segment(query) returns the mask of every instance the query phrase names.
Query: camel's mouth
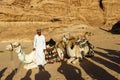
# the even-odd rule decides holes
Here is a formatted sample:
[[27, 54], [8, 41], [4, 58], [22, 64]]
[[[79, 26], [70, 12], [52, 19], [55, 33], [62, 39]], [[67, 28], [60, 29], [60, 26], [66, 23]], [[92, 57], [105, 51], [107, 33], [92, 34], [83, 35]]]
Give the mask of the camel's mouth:
[[6, 46], [6, 50], [12, 51], [13, 49], [11, 45], [10, 44]]
[[19, 45], [20, 47], [20, 43], [16, 42], [12, 43], [10, 43], [10, 44], [6, 46], [6, 50], [13, 51], [13, 49], [18, 47]]

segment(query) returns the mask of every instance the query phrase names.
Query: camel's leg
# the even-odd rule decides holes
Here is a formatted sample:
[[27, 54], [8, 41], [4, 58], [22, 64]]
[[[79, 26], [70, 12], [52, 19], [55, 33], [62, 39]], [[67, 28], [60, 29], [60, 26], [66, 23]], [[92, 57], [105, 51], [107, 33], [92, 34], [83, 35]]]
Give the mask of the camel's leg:
[[30, 69], [38, 67], [39, 66], [35, 63], [31, 63], [30, 65]]
[[33, 68], [38, 67], [36, 63], [30, 63], [25, 65], [24, 64], [24, 68], [28, 70]]
[[83, 51], [81, 51], [81, 55], [80, 60], [82, 61], [85, 57], [85, 52]]
[[61, 60], [65, 59], [64, 58], [64, 54], [63, 51], [59, 48], [57, 48], [58, 55]]
[[72, 62], [73, 64], [77, 64], [75, 63], [79, 62], [79, 58], [78, 58], [73, 61]]
[[16, 74], [17, 73], [19, 72], [21, 68], [24, 63], [22, 62], [20, 62], [17, 68]]
[[69, 64], [76, 58], [71, 58], [67, 60], [68, 65]]

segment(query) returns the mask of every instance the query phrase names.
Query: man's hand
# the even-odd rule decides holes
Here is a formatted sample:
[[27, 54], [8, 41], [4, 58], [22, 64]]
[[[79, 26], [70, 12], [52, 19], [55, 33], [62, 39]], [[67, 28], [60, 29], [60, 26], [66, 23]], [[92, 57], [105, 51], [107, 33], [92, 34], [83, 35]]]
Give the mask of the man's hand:
[[43, 52], [45, 53], [46, 48], [45, 50], [44, 48]]
[[33, 48], [33, 52], [34, 51], [37, 49]]

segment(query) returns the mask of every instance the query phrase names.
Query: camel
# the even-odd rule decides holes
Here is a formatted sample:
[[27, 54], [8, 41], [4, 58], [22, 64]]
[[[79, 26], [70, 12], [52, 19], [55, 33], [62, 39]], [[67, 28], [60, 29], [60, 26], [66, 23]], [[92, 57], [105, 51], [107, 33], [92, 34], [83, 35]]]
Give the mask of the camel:
[[22, 49], [21, 44], [18, 42], [12, 42], [14, 43], [10, 43], [10, 44], [6, 46], [6, 49], [10, 51], [15, 51], [17, 54], [20, 61], [25, 64], [24, 67], [24, 68], [28, 70], [29, 69], [31, 69], [37, 67], [35, 56], [35, 51], [30, 52], [32, 53], [26, 54], [24, 53]]
[[84, 36], [79, 37], [75, 42], [78, 46], [79, 44], [81, 54], [83, 55], [83, 58], [85, 58], [85, 56], [89, 56], [90, 57], [94, 56], [94, 49], [93, 51], [94, 46], [90, 43], [88, 39], [91, 34], [92, 33], [86, 32], [85, 31]]
[[70, 33], [63, 36], [63, 42], [65, 43], [67, 55], [71, 58], [67, 60], [68, 63], [72, 63], [71, 62], [75, 64], [77, 62], [81, 60], [83, 60], [83, 58], [87, 57], [85, 56], [90, 56], [90, 57], [94, 56], [93, 46], [89, 43], [87, 39], [89, 35], [87, 34], [89, 33], [85, 33], [83, 38], [82, 36], [82, 40], [81, 38], [76, 39], [76, 38], [71, 36]]
[[65, 43], [67, 55], [70, 57], [67, 61], [68, 65], [70, 63], [77, 64], [75, 63], [79, 62], [79, 60], [82, 60], [82, 54], [80, 52], [80, 47], [79, 46], [75, 44], [76, 39], [74, 37], [70, 37], [69, 33], [68, 35], [64, 35], [63, 38], [63, 42]]

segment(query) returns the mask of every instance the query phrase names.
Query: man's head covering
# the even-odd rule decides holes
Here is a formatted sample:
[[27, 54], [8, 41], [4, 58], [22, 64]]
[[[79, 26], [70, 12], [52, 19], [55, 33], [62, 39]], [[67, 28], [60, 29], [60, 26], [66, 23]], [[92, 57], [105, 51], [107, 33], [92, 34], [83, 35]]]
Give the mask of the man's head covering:
[[35, 31], [40, 32], [41, 32], [41, 29], [38, 29]]

